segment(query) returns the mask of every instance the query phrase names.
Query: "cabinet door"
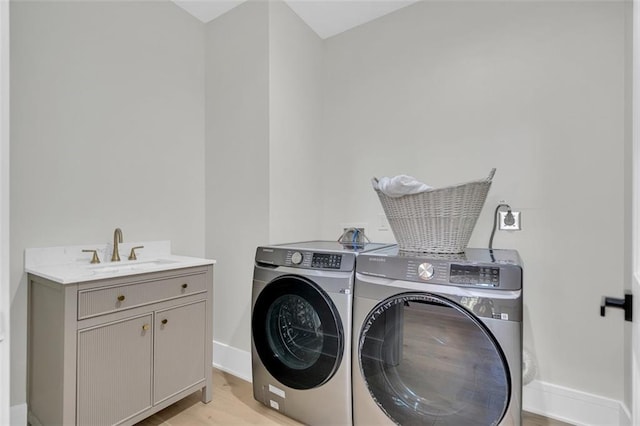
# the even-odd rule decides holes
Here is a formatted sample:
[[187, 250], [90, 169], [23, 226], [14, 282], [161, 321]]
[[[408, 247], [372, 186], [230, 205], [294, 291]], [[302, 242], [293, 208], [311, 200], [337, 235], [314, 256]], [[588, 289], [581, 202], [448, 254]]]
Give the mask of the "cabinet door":
[[184, 389], [205, 379], [205, 344], [212, 344], [212, 342], [206, 342], [205, 330], [206, 312], [206, 305], [204, 301], [194, 303], [156, 312], [155, 319], [154, 378], [154, 405]]
[[77, 398], [78, 404], [77, 425], [111, 425], [116, 424], [150, 407], [151, 403], [152, 373], [152, 313], [78, 331], [78, 388]]

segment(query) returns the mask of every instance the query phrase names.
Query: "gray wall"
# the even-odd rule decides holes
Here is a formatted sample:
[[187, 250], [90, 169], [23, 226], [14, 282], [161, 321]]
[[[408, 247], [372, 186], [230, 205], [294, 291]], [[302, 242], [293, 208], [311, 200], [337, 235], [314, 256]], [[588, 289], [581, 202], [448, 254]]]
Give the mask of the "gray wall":
[[[321, 203], [321, 189], [323, 173], [318, 157], [324, 145], [322, 137], [324, 58], [324, 42], [282, 1], [272, 1], [269, 5], [269, 104], [270, 130], [269, 138], [270, 192], [270, 225], [269, 240], [272, 244], [315, 239], [319, 236], [322, 218]], [[332, 237], [337, 240], [338, 234]]]
[[214, 341], [241, 351], [250, 351], [251, 284], [255, 251], [257, 245], [317, 238], [320, 232], [321, 212], [318, 208], [320, 193], [309, 189], [319, 187], [322, 176], [318, 166], [316, 149], [320, 142], [322, 112], [323, 44], [321, 39], [282, 2], [246, 2], [206, 25], [206, 192], [206, 256], [217, 259], [215, 284]]
[[206, 25], [206, 255], [217, 260], [214, 289], [214, 341], [247, 351], [250, 350], [250, 316], [251, 284], [256, 246], [268, 242], [269, 216], [269, 196], [268, 35], [268, 3], [247, 2]]
[[621, 312], [611, 311], [605, 319], [598, 316], [601, 295], [623, 295], [626, 260], [625, 227], [628, 221], [625, 187], [628, 183], [625, 130], [625, 4], [621, 2], [423, 2], [326, 40], [325, 152], [324, 167], [334, 171], [324, 175], [324, 237], [333, 236], [342, 221], [353, 218], [368, 224], [370, 239], [390, 239], [390, 232], [377, 232], [378, 214], [383, 212], [369, 182], [370, 177], [408, 173], [436, 187], [484, 177], [493, 166], [497, 168], [494, 183], [470, 246], [487, 247], [495, 205], [504, 199], [523, 214], [523, 231], [496, 234], [494, 247], [519, 249], [525, 263], [525, 344], [539, 360], [539, 380], [624, 401], [624, 326]]
[[23, 269], [24, 248], [91, 243], [106, 243], [112, 239], [114, 227], [122, 227], [125, 241], [171, 240], [175, 252], [187, 255], [204, 256], [204, 28], [197, 20], [168, 1], [161, 2], [11, 2], [11, 285], [12, 381], [11, 404], [16, 405], [25, 402], [26, 279]]

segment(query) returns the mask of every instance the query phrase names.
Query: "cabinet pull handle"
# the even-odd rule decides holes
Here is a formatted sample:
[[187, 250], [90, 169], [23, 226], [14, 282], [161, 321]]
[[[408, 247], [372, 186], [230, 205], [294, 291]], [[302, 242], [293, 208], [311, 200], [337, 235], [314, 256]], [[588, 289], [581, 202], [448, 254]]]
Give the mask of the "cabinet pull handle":
[[161, 323], [164, 325], [165, 325], [169, 322], [168, 321], [167, 319], [163, 319], [162, 321], [161, 319]]
[[143, 330], [145, 331], [149, 330], [150, 327], [149, 324], [144, 324], [142, 327]]
[[118, 301], [121, 302], [125, 300], [125, 296], [123, 295], [119, 295], [117, 298]]
[[182, 284], [181, 287], [182, 289], [186, 289], [188, 286], [188, 284], [186, 283]]

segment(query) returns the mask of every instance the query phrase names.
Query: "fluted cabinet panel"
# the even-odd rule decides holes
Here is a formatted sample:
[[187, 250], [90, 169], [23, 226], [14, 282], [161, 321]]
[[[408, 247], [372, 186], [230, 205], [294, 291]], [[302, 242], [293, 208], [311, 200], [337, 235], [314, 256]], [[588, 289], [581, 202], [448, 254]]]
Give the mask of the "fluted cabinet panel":
[[86, 330], [78, 331], [78, 425], [111, 425], [116, 424], [151, 407], [152, 369], [152, 315], [150, 314], [112, 323]]
[[205, 379], [205, 333], [206, 311], [205, 301], [156, 312], [155, 325], [155, 340], [154, 361], [155, 367], [154, 390], [154, 405], [171, 396]]

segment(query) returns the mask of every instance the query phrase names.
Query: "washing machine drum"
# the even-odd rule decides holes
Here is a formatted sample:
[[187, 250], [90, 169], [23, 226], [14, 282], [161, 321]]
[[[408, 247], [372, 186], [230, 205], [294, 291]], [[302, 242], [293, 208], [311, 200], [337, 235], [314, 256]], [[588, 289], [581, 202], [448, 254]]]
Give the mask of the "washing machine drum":
[[291, 275], [280, 277], [270, 282], [260, 293], [253, 307], [252, 320], [252, 334], [255, 348], [263, 364], [272, 376], [281, 383], [292, 388], [302, 390], [315, 388], [327, 382], [336, 372], [341, 362], [344, 348], [344, 338], [343, 327], [337, 309], [329, 297], [317, 284], [303, 277]]
[[508, 406], [511, 390], [509, 369], [503, 353], [487, 328], [472, 314], [453, 302], [439, 296], [425, 293], [396, 295], [377, 305], [366, 318], [359, 339], [359, 360], [360, 370], [371, 396], [390, 419], [401, 425], [422, 424], [467, 425], [497, 425], [503, 417]]

